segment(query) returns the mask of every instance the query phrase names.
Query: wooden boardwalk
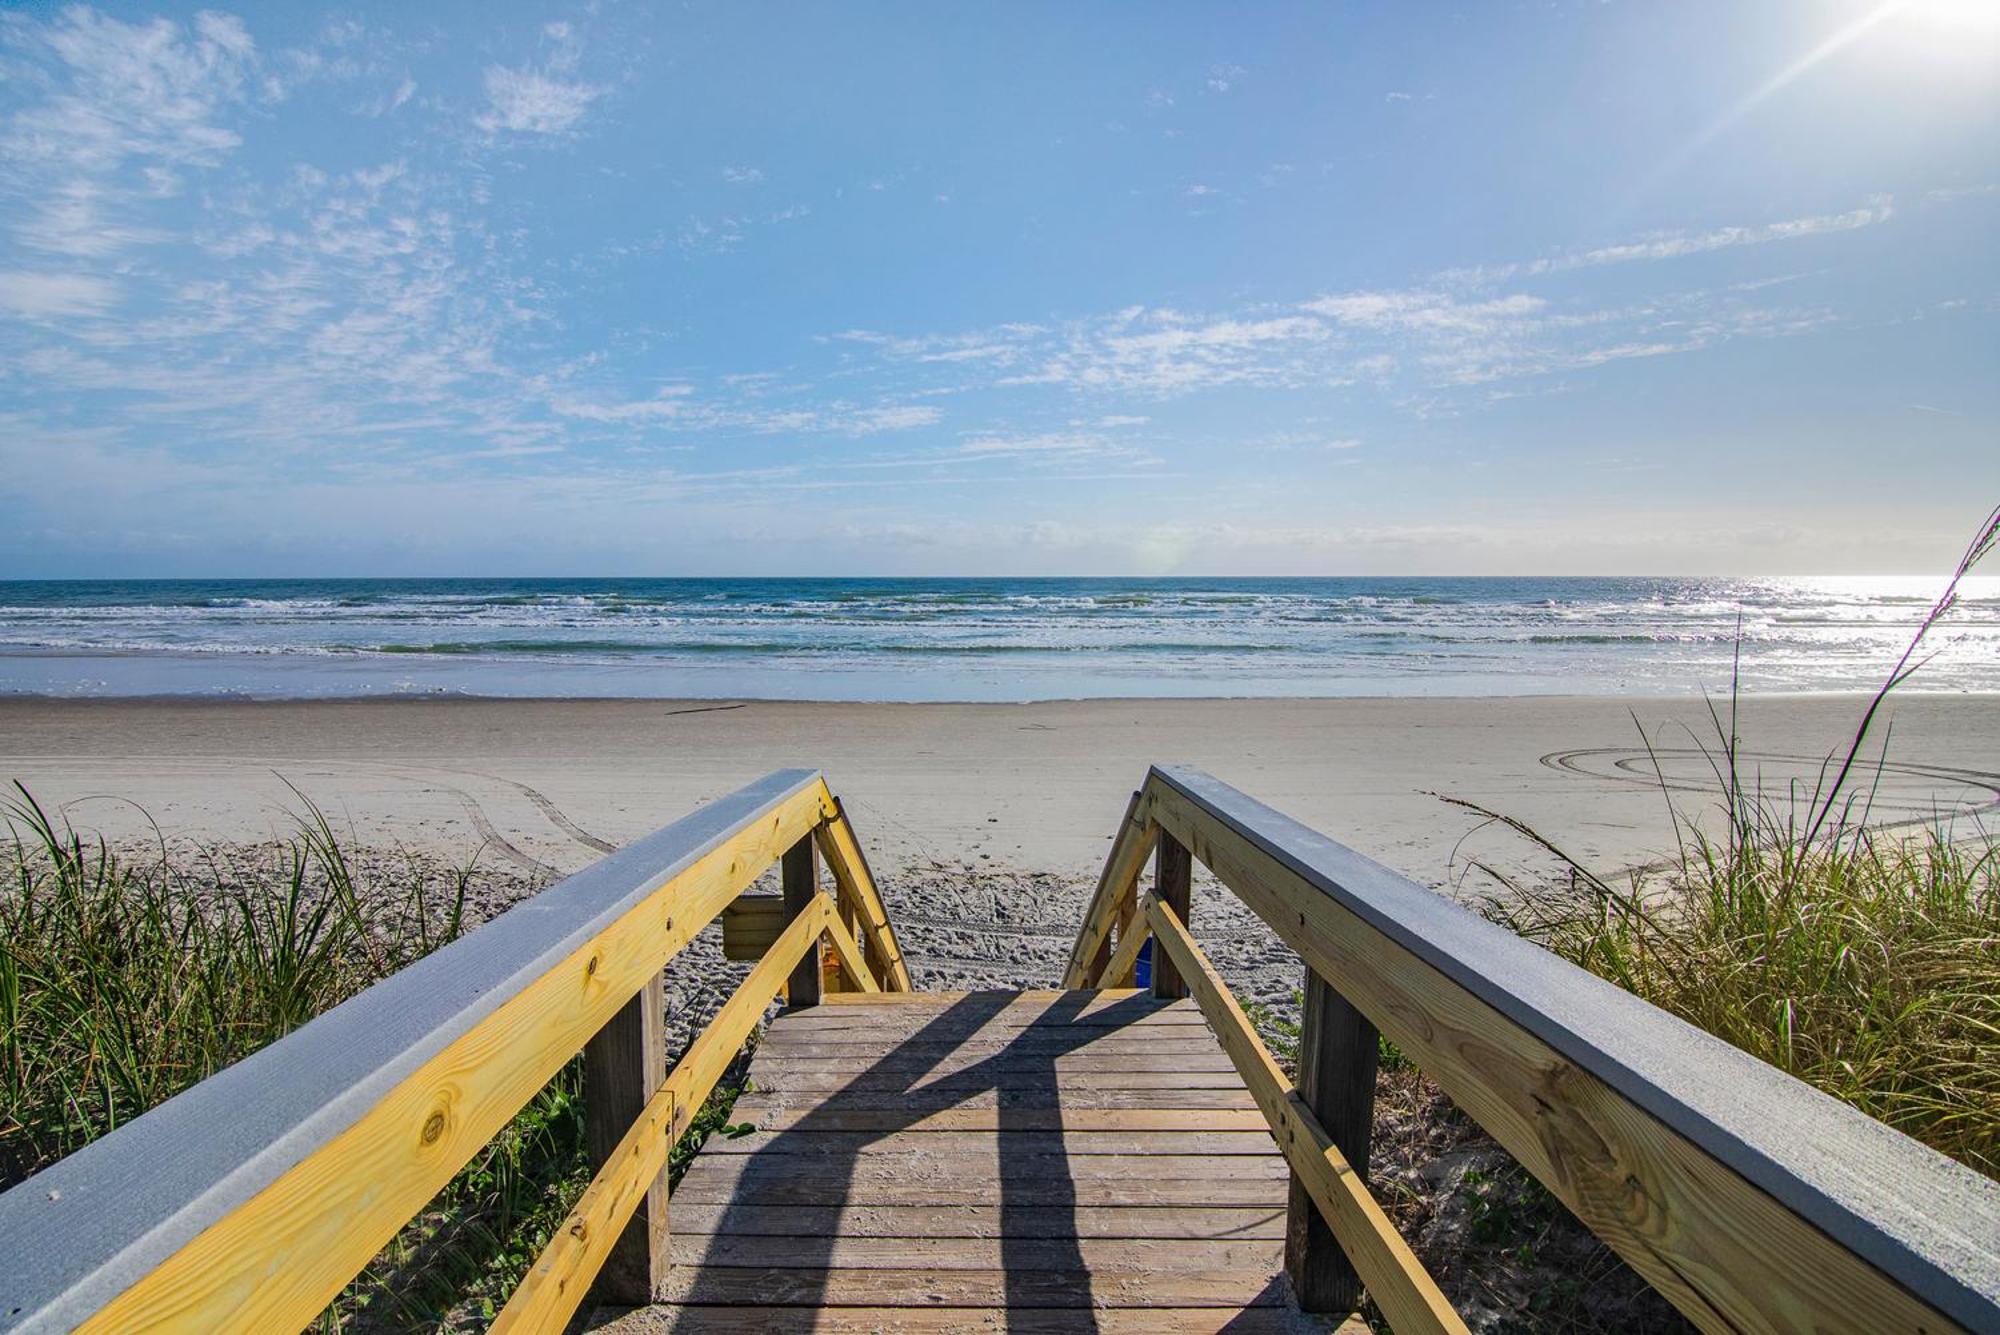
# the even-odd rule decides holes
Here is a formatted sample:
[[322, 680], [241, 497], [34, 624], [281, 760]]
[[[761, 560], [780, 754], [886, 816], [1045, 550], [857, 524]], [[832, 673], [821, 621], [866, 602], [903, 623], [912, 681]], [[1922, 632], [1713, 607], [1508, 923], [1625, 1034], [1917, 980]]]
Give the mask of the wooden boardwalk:
[[[0, 1195], [0, 1332], [304, 1330], [581, 1049], [594, 1176], [492, 1322], [492, 1335], [560, 1335], [582, 1319], [621, 1331], [1324, 1331], [1296, 1305], [1347, 1315], [1365, 1303], [1400, 1335], [1466, 1335], [1466, 1325], [1366, 1187], [1377, 1050], [1387, 1038], [1601, 1239], [1705, 1331], [2000, 1332], [2000, 1187], [1979, 1175], [1198, 771], [1154, 767], [1128, 802], [1056, 992], [918, 993], [846, 809], [816, 770], [779, 770], [624, 847]], [[1270, 927], [1306, 966], [1296, 1073], [1282, 1068], [1187, 926], [1196, 862]], [[696, 934], [720, 921], [727, 958], [756, 962], [676, 1061], [664, 1055], [665, 974]], [[768, 1031], [728, 1132], [712, 1135], [670, 1199], [663, 1181], [670, 1156], [780, 993], [793, 1005]], [[1121, 988], [1150, 940], [1151, 990]], [[781, 895], [754, 890], [776, 863]]]
[[809, 1330], [1213, 1331], [1324, 1330], [1327, 1323], [1298, 1314], [1282, 1273], [1288, 1173], [1260, 1112], [1192, 1001], [1163, 1002], [1132, 991], [829, 994], [822, 1005], [781, 1015], [759, 1048], [733, 1122], [754, 1132], [712, 1136], [672, 1196], [672, 1303], [628, 1315], [617, 1330]]

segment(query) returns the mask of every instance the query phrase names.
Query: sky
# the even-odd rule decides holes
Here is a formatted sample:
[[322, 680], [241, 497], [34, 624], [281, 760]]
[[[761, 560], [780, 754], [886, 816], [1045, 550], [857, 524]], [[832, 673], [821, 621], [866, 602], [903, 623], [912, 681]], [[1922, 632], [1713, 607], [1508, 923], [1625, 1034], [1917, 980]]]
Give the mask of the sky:
[[2000, 12], [1993, 0], [1568, 0], [1398, 4], [643, 5], [590, 3], [212, 8], [17, 6], [0, 12], [0, 577], [371, 575], [1921, 573], [1946, 570], [2000, 492]]

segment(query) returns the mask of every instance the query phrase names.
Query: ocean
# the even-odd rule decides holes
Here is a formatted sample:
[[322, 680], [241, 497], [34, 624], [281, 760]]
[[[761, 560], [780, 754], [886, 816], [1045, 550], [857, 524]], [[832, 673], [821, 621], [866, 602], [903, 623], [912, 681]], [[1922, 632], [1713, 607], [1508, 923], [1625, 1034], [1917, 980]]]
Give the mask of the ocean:
[[[1122, 696], [1347, 696], [1727, 693], [1734, 670], [1748, 690], [1810, 692], [1872, 689], [1888, 671], [1942, 582], [1923, 578], [1408, 578], [674, 579], [367, 579], [0, 582], [0, 693], [69, 696], [183, 695], [276, 698], [448, 693], [501, 696], [1011, 701]], [[1933, 644], [1939, 651], [1907, 689], [2000, 692], [2000, 579], [1978, 578]]]

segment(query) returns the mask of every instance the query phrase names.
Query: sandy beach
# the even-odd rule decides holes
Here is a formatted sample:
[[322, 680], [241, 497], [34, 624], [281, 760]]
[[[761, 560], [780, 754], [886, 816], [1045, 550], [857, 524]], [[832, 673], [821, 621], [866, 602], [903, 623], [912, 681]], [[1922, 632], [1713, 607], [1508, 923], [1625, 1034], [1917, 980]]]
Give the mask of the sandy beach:
[[[148, 835], [153, 823], [170, 836], [244, 844], [287, 832], [297, 785], [361, 846], [406, 846], [461, 859], [475, 852], [545, 876], [567, 871], [773, 768], [821, 767], [848, 803], [881, 876], [941, 862], [1090, 879], [1125, 798], [1152, 761], [1194, 764], [1432, 886], [1450, 885], [1472, 855], [1508, 868], [1533, 866], [1520, 842], [1479, 822], [1430, 794], [1458, 796], [1525, 819], [1595, 866], [1613, 870], [1669, 851], [1673, 835], [1639, 732], [1643, 723], [1671, 776], [1698, 789], [1707, 772], [1689, 737], [1715, 741], [1700, 700], [1573, 698], [1094, 701], [1007, 705], [427, 699], [251, 703], [166, 700], [0, 700], [0, 771], [83, 826], [120, 841]], [[1876, 819], [1980, 808], [2000, 802], [2000, 696], [1905, 696], [1889, 712], [1894, 741]], [[1859, 696], [1761, 697], [1745, 702], [1740, 731], [1770, 790], [1814, 776], [1820, 758], [1845, 742], [1864, 702]], [[1680, 795], [1690, 811], [1709, 805], [1699, 790]]]

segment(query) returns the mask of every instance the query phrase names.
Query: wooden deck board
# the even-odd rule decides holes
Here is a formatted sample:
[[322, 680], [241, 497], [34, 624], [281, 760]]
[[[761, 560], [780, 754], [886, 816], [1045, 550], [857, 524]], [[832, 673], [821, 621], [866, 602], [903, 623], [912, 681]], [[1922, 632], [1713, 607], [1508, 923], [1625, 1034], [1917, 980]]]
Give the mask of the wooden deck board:
[[996, 1129], [885, 1130], [881, 1131], [796, 1129], [788, 1132], [762, 1130], [710, 1140], [703, 1154], [890, 1156], [915, 1151], [946, 1154], [997, 1155], [1003, 1138], [1017, 1152], [1036, 1154], [1062, 1153], [1072, 1157], [1146, 1155], [1268, 1155], [1273, 1141], [1264, 1130], [1022, 1130], [1001, 1132]]
[[[872, 1307], [833, 1308], [683, 1305], [635, 1310], [598, 1329], [606, 1335], [792, 1335], [877, 1335], [888, 1330], [913, 1335], [955, 1335], [959, 1332], [991, 1332], [1009, 1335], [1224, 1335], [1300, 1335], [1337, 1329], [1325, 1320], [1304, 1316], [1286, 1307], [1250, 1308], [1138, 1309], [894, 1308]], [[1368, 1329], [1357, 1320], [1337, 1328], [1338, 1335], [1366, 1335]]]
[[829, 994], [823, 1005], [785, 1014], [772, 1024], [731, 1122], [754, 1129], [711, 1139], [672, 1195], [673, 1265], [668, 1301], [620, 1319], [616, 1330], [1325, 1330], [1325, 1323], [1298, 1315], [1282, 1273], [1288, 1170], [1249, 1094], [1192, 1004], [1126, 993]]

